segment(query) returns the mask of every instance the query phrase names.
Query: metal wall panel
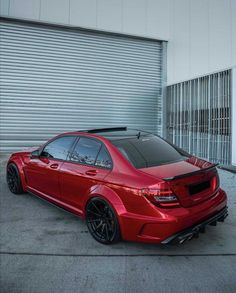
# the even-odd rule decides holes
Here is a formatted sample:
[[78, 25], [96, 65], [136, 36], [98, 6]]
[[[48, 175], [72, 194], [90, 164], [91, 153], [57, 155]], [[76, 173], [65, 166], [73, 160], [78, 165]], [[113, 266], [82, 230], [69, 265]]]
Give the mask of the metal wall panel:
[[174, 143], [190, 153], [213, 162], [219, 162], [227, 165], [231, 164], [231, 136], [232, 132], [231, 113], [231, 70], [227, 70], [222, 72], [217, 73], [169, 86], [167, 89], [167, 138]]
[[1, 135], [1, 150], [9, 151], [40, 144], [55, 134], [73, 130], [121, 125], [140, 128], [161, 134], [162, 124], [162, 93], [161, 88], [162, 70], [161, 66], [162, 46], [161, 42], [115, 35], [105, 34], [88, 31], [43, 26], [32, 24], [6, 21], [2, 20], [0, 29], [1, 39], [0, 47], [1, 75], [0, 79], [1, 93], [0, 127]]

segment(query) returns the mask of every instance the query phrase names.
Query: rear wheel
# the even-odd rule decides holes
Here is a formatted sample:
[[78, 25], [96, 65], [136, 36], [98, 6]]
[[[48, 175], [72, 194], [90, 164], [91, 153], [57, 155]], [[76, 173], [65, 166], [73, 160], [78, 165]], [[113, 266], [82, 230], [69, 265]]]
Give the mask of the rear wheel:
[[22, 194], [23, 192], [22, 183], [21, 185], [21, 180], [18, 169], [14, 163], [10, 163], [7, 167], [7, 183], [9, 188], [12, 193], [17, 194]]
[[120, 241], [120, 233], [119, 224], [115, 213], [113, 209], [108, 202], [100, 198], [96, 197], [91, 199], [87, 205], [86, 210], [86, 221], [88, 229], [92, 236], [99, 242], [105, 244], [111, 244]]

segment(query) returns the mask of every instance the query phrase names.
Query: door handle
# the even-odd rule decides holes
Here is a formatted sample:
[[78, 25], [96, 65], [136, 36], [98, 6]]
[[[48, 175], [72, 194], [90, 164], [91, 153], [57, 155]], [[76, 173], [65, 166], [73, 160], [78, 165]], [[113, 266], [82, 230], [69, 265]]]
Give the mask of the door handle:
[[91, 176], [95, 176], [97, 174], [97, 170], [91, 169], [93, 170], [89, 170], [85, 172], [85, 174]]
[[53, 164], [52, 165], [51, 163], [50, 168], [55, 169], [59, 168], [58, 167], [58, 164], [56, 163]]

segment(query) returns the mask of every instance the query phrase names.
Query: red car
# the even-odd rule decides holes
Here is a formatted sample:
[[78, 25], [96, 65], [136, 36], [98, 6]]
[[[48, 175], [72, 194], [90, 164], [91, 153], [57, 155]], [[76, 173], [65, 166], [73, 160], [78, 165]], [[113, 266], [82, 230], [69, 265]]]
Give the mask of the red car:
[[113, 243], [121, 239], [125, 240], [167, 244], [168, 243], [180, 243], [198, 236], [200, 232], [204, 232], [206, 224], [215, 225], [218, 221], [223, 222], [227, 215], [227, 199], [226, 194], [219, 186], [219, 180], [216, 165], [190, 155], [159, 137], [148, 132], [129, 129], [122, 127], [63, 133], [32, 152], [26, 151], [15, 153], [10, 157], [7, 166], [7, 182], [10, 190], [14, 193], [19, 194], [26, 191], [49, 201], [85, 219], [91, 235], [98, 241], [105, 244]]

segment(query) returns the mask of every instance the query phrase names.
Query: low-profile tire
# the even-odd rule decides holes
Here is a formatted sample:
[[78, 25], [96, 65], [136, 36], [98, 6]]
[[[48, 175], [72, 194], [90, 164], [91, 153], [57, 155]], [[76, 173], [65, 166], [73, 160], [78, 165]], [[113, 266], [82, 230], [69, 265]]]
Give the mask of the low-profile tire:
[[24, 193], [22, 186], [21, 181], [20, 175], [17, 166], [13, 163], [9, 163], [7, 167], [7, 173], [6, 175], [8, 187], [11, 192], [15, 194], [20, 194]]
[[99, 242], [103, 244], [112, 244], [118, 242], [120, 239], [120, 229], [118, 220], [116, 214], [114, 210], [108, 202], [103, 199], [99, 197], [93, 197], [88, 203], [86, 207], [86, 223], [89, 231], [93, 238]]

